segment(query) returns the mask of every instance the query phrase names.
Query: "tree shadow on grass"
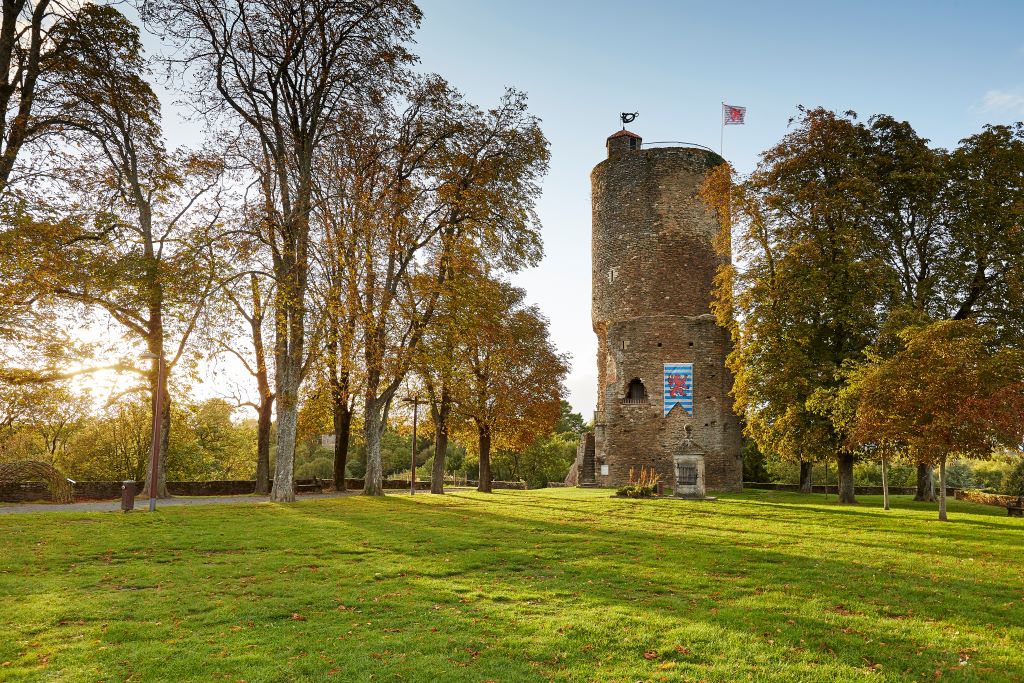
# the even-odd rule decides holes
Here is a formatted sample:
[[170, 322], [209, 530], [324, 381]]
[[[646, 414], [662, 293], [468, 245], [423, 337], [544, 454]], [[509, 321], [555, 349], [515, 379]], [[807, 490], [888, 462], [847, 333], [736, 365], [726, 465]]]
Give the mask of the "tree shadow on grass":
[[[611, 571], [601, 567], [611, 552], [626, 561], [636, 553], [660, 546], [663, 558], [674, 552], [692, 562], [697, 556], [692, 552], [699, 547], [708, 559], [697, 569], [714, 570], [754, 563], [773, 570], [759, 577], [767, 584], [789, 582], [814, 585], [820, 580], [853, 581], [858, 575], [885, 572], [879, 587], [886, 590], [896, 587], [909, 604], [917, 604], [933, 597], [935, 580], [930, 574], [934, 567], [923, 567], [923, 575], [911, 573], [888, 565], [871, 565], [862, 557], [851, 557], [849, 562], [836, 561], [822, 554], [810, 556], [800, 552], [780, 552], [776, 546], [736, 545], [723, 538], [671, 536], [633, 528], [614, 530], [581, 526], [573, 523], [528, 519], [484, 508], [474, 510], [461, 509], [461, 514], [474, 520], [470, 526], [460, 519], [459, 524], [443, 531], [451, 550], [489, 550], [499, 558], [529, 565], [542, 561], [572, 562], [598, 574], [597, 578], [623, 580], [631, 577], [618, 569]], [[983, 588], [995, 601], [1012, 602], [1018, 597], [1019, 589], [1008, 576], [1005, 582], [978, 571], [978, 580], [965, 580], [942, 576], [941, 583], [944, 590], [969, 596]], [[964, 600], [924, 616], [939, 620], [952, 616], [982, 625], [1003, 615], [993, 612], [988, 620], [977, 620], [986, 608]], [[578, 540], [586, 540], [599, 555], [563, 545]], [[388, 534], [392, 539], [404, 525], [391, 520]], [[907, 549], [881, 546], [896, 554], [905, 553]], [[530, 546], [531, 540], [544, 541], [541, 548]], [[397, 504], [403, 508], [415, 506], [409, 500]], [[927, 589], [921, 589], [915, 584], [927, 580]], [[346, 522], [360, 526], [360, 520], [348, 518]], [[660, 587], [667, 588], [674, 584], [662, 580]], [[489, 540], [482, 545], [481, 537]]]
[[[911, 659], [918, 650], [927, 649], [939, 630], [927, 621], [985, 624], [980, 610], [929, 604], [935, 592], [914, 586], [922, 577], [886, 569], [886, 580], [853, 587], [878, 571], [878, 567], [853, 567], [848, 563], [825, 558], [706, 542], [686, 556], [685, 575], [671, 574], [665, 565], [644, 566], [614, 552], [622, 548], [629, 553], [660, 543], [669, 554], [680, 541], [633, 529], [586, 529], [596, 553], [539, 553], [528, 541], [564, 535], [567, 524], [510, 516], [486, 509], [461, 510], [471, 518], [472, 528], [434, 526], [452, 542], [451, 553], [460, 548], [485, 552], [490, 562], [474, 561], [460, 571], [422, 572], [409, 577], [388, 577], [409, 584], [447, 580], [481, 586], [481, 595], [472, 603], [486, 609], [488, 595], [521, 592], [524, 570], [534, 575], [558, 571], [556, 578], [528, 582], [528, 600], [567, 606], [569, 592], [574, 609], [590, 618], [607, 618], [632, 623], [656, 622], [663, 630], [696, 621], [755, 640], [778, 629], [793, 635], [772, 638], [771, 652], [807, 647], [799, 639], [817, 638], [827, 646], [818, 654], [807, 656], [821, 664], [835, 658], [847, 668], [865, 673], [864, 667], [873, 662], [890, 663]], [[979, 590], [975, 582], [943, 578], [942, 589], [966, 596]], [[920, 635], [902, 636], [886, 627], [893, 615], [913, 622]], [[986, 587], [996, 600], [1013, 599], [1014, 593], [1007, 584], [990, 582]], [[414, 593], [423, 592], [444, 605], [459, 594], [442, 591], [429, 592], [421, 585]], [[782, 601], [779, 607], [756, 605], [764, 594]], [[721, 572], [729, 566], [738, 573], [724, 581]], [[889, 602], [884, 595], [895, 590], [902, 600]], [[868, 645], [877, 639], [887, 643], [883, 650]], [[406, 525], [388, 525], [392, 536]], [[805, 611], [814, 608], [823, 616], [809, 617]], [[1007, 615], [990, 614], [995, 621]], [[408, 500], [397, 505], [406, 509]], [[482, 547], [480, 537], [489, 539]]]

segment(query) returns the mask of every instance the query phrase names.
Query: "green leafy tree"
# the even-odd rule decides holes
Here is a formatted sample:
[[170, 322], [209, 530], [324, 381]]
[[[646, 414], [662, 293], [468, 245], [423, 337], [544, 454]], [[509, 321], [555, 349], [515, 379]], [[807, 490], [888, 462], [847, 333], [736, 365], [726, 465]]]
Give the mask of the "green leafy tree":
[[860, 447], [898, 448], [907, 450], [913, 458], [939, 465], [939, 520], [946, 521], [946, 466], [949, 458], [989, 458], [995, 448], [1018, 446], [1024, 439], [1024, 353], [1013, 349], [991, 349], [995, 336], [970, 320], [937, 322], [921, 328], [907, 328], [900, 335], [907, 347], [888, 359], [880, 359], [865, 367], [856, 382], [858, 395], [856, 418], [849, 441]]
[[[1024, 127], [1016, 126], [987, 126], [983, 132], [965, 139], [951, 152], [933, 148], [907, 124], [886, 116], [874, 116], [867, 128], [871, 142], [866, 155], [864, 209], [873, 233], [872, 247], [891, 273], [883, 299], [885, 321], [874, 351], [884, 357], [902, 349], [899, 333], [905, 327], [945, 319], [974, 319], [1000, 330], [998, 343], [1020, 344], [1022, 330], [1021, 282], [1024, 271], [1024, 243], [1019, 226], [1024, 207]], [[935, 500], [931, 465], [918, 462], [918, 500]]]
[[[838, 461], [840, 501], [853, 503], [853, 457], [830, 418], [815, 408], [825, 395], [841, 387], [840, 369], [847, 360], [860, 358], [878, 330], [877, 303], [885, 287], [887, 272], [871, 251], [871, 234], [863, 208], [865, 188], [863, 162], [871, 139], [851, 114], [840, 116], [824, 109], [801, 110], [792, 131], [777, 145], [766, 152], [752, 176], [733, 184], [729, 167], [723, 165], [710, 175], [701, 195], [717, 213], [727, 232], [717, 244], [725, 252], [735, 245], [734, 265], [719, 270], [714, 310], [721, 324], [732, 327], [735, 345], [726, 362], [735, 375], [734, 393], [738, 412], [745, 416], [746, 432], [766, 454], [802, 463], [834, 458]], [[810, 466], [801, 482], [810, 485]]]
[[514, 453], [522, 452], [540, 435], [550, 433], [561, 413], [562, 383], [569, 369], [566, 357], [557, 353], [549, 339], [547, 322], [534, 307], [526, 306], [523, 301], [524, 292], [498, 280], [488, 278], [477, 282], [477, 289], [485, 294], [481, 299], [489, 304], [479, 309], [469, 342], [464, 350], [470, 369], [467, 381], [459, 386], [456, 402], [460, 412], [472, 421], [479, 467], [479, 491], [490, 492], [492, 479], [490, 457], [492, 446]]
[[1007, 495], [1024, 496], [1024, 457], [1018, 457], [1018, 461], [1014, 469], [1005, 476], [1001, 483], [1001, 492]]
[[364, 493], [381, 496], [383, 469], [379, 446], [395, 396], [417, 359], [417, 351], [435, 318], [448, 283], [475, 264], [498, 262], [503, 268], [513, 269], [536, 262], [540, 255], [539, 225], [532, 205], [539, 194], [538, 178], [547, 170], [547, 142], [521, 93], [509, 90], [496, 108], [484, 111], [468, 103], [439, 77], [417, 79], [405, 90], [400, 110], [387, 103], [368, 117], [356, 134], [338, 137], [347, 144], [337, 152], [355, 159], [351, 179], [360, 189], [348, 194], [355, 207], [344, 225], [353, 255], [349, 276], [356, 280], [346, 291], [358, 294], [347, 300], [357, 319], [356, 337], [361, 341], [363, 432], [367, 453]]

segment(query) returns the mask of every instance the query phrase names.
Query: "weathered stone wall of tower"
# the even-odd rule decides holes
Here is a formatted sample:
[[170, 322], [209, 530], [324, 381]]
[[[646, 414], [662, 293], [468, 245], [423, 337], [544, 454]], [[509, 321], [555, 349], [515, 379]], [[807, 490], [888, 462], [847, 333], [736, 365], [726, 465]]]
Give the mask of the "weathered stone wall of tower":
[[[709, 489], [737, 490], [741, 487], [740, 426], [731, 408], [731, 376], [723, 364], [731, 343], [727, 331], [717, 325], [710, 311], [714, 275], [720, 262], [712, 244], [720, 226], [696, 196], [706, 172], [724, 160], [712, 152], [696, 148], [612, 149], [609, 157], [592, 172], [593, 202], [593, 326], [598, 338], [598, 402], [596, 418], [596, 482], [601, 485], [623, 485], [631, 469], [654, 468], [670, 486], [674, 480], [673, 458], [689, 434], [704, 452], [706, 482]], [[693, 363], [693, 416], [678, 406], [663, 417], [663, 365], [667, 363]], [[647, 390], [648, 402], [624, 401], [631, 380], [640, 379]]]

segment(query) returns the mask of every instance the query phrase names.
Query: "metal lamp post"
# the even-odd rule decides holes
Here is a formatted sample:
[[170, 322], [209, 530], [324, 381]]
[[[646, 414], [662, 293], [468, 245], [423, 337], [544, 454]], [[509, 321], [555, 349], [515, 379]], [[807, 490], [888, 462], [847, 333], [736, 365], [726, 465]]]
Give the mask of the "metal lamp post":
[[162, 398], [164, 386], [164, 360], [162, 354], [155, 354], [151, 352], [146, 352], [140, 357], [149, 360], [155, 360], [157, 364], [157, 385], [154, 400], [154, 406], [151, 442], [150, 465], [150, 475], [148, 483], [149, 507], [150, 512], [154, 512], [156, 508], [156, 503], [161, 432], [162, 422]]
[[415, 491], [416, 471], [416, 449], [417, 427], [418, 405], [422, 399], [417, 396], [406, 398], [402, 400], [405, 402], [412, 403], [414, 408], [411, 453], [410, 493], [410, 495], [414, 495]]

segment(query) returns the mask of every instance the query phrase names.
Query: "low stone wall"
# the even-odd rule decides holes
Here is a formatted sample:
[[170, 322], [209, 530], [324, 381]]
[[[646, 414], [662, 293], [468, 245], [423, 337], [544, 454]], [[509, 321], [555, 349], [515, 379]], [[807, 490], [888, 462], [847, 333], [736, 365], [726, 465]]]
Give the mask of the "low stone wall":
[[[255, 490], [255, 480], [226, 480], [222, 481], [183, 482], [167, 482], [168, 490], [172, 496], [220, 496], [253, 494]], [[0, 502], [51, 501], [50, 493], [45, 482], [26, 482], [14, 483], [2, 482], [0, 486]], [[99, 500], [120, 499], [122, 481], [78, 481], [72, 486], [75, 500]], [[492, 481], [492, 489], [524, 490], [528, 487], [523, 481]], [[333, 489], [333, 479], [296, 479], [296, 485], [307, 485], [318, 483], [326, 490]], [[383, 487], [388, 490], [409, 490], [409, 480], [384, 480]], [[346, 479], [346, 489], [354, 491], [364, 488], [364, 479]], [[136, 481], [136, 498], [145, 498], [144, 481]], [[416, 490], [430, 490], [430, 480], [415, 482]], [[465, 485], [475, 487], [479, 482], [467, 481]]]
[[30, 482], [14, 483], [4, 482], [0, 484], [0, 502], [21, 502], [30, 501], [51, 500], [50, 492], [45, 482]]
[[964, 490], [957, 490], [955, 496], [957, 500], [961, 500], [988, 505], [1004, 507], [1016, 506], [1020, 506], [1022, 501], [1023, 497], [985, 493], [980, 491]]
[[[255, 492], [255, 481], [235, 480], [223, 481], [179, 482], [172, 481], [167, 484], [170, 494], [177, 496], [206, 496], [247, 495]], [[0, 483], [0, 502], [46, 501], [52, 500], [45, 482], [25, 482], [23, 483]], [[98, 500], [117, 499], [121, 497], [122, 481], [77, 481], [73, 486], [74, 500]], [[136, 481], [136, 497], [145, 497], [144, 481]], [[312, 479], [304, 483], [313, 483]]]
[[[746, 489], [763, 489], [798, 492], [800, 488], [798, 484], [769, 483], [744, 482], [742, 486]], [[855, 495], [883, 495], [882, 486], [854, 486]], [[916, 495], [916, 487], [889, 487], [889, 495]], [[816, 485], [811, 488], [813, 493], [837, 493], [839, 488], [835, 485]], [[958, 489], [947, 487], [947, 496], [954, 496]]]

